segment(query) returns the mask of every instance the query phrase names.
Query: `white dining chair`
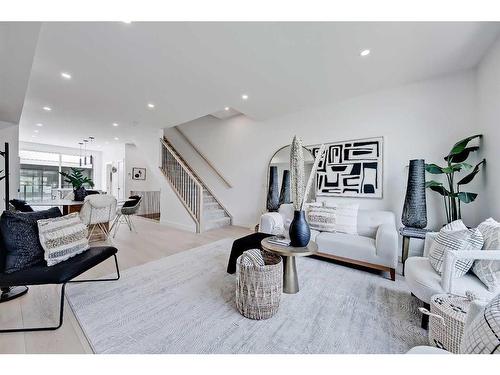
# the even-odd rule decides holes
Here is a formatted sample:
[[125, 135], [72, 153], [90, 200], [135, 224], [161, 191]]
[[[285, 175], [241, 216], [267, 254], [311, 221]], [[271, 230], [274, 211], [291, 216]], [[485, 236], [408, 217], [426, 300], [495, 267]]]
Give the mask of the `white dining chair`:
[[110, 195], [95, 194], [85, 197], [84, 203], [80, 212], [80, 217], [84, 224], [91, 227], [89, 233], [89, 239], [91, 238], [97, 228], [99, 228], [108, 240], [111, 229], [108, 225], [114, 221], [116, 215], [117, 199]]

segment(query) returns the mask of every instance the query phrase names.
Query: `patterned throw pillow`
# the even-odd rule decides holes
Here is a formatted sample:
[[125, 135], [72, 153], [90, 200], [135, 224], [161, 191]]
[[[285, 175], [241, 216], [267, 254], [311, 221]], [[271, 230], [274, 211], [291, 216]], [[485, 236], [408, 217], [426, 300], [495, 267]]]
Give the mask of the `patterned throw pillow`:
[[[478, 229], [468, 229], [461, 220], [457, 220], [443, 227], [436, 237], [430, 249], [429, 255], [429, 259], [432, 266], [440, 275], [443, 271], [444, 258], [446, 250], [457, 251], [481, 250], [483, 244], [483, 237], [481, 233]], [[456, 261], [453, 277], [460, 277], [467, 273], [473, 264], [473, 260], [464, 259]]]
[[[472, 270], [477, 277], [485, 284], [489, 291], [494, 292], [500, 289], [500, 260], [475, 260]], [[481, 232], [484, 238], [484, 243], [483, 250], [500, 250], [500, 224], [490, 217], [478, 226], [478, 230]]]
[[312, 205], [308, 207], [307, 214], [308, 221], [310, 228], [320, 231], [330, 232], [334, 232], [336, 229], [336, 209], [332, 207], [311, 206]]
[[89, 248], [89, 244], [87, 236], [88, 232], [87, 226], [82, 223], [78, 213], [73, 213], [62, 217], [51, 219], [39, 220], [38, 223], [40, 242], [45, 252], [45, 257], [48, 267], [68, 259], [83, 252]]
[[460, 352], [464, 354], [500, 354], [500, 293], [487, 304], [483, 312], [478, 314], [478, 315], [465, 330], [461, 343]]

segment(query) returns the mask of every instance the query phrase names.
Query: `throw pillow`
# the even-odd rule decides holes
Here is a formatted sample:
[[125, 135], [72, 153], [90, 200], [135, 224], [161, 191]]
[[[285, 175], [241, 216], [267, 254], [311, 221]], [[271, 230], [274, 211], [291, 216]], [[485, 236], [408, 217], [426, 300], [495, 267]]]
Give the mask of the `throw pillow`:
[[44, 257], [49, 267], [66, 260], [74, 256], [83, 252], [89, 248], [88, 233], [87, 226], [82, 223], [78, 213], [73, 213], [68, 215], [56, 218], [39, 220], [38, 223], [40, 242], [45, 252]]
[[320, 231], [334, 232], [336, 228], [336, 209], [332, 207], [323, 207], [315, 205], [311, 205], [307, 207], [307, 217], [310, 228]]
[[17, 213], [5, 211], [0, 218], [0, 231], [2, 232], [3, 246], [5, 251], [4, 270], [5, 273], [11, 273], [43, 263], [44, 257], [44, 251], [39, 241], [37, 220], [51, 218], [60, 217], [61, 215], [59, 208], [55, 207], [48, 210], [23, 213]]
[[[500, 289], [500, 260], [475, 260], [472, 271], [486, 286], [490, 292], [494, 292]], [[482, 234], [484, 238], [484, 243], [483, 250], [500, 250], [500, 224], [490, 217], [478, 226], [478, 229]]]
[[8, 202], [15, 208], [15, 210], [22, 212], [32, 212], [34, 211], [30, 205], [28, 205], [26, 201], [17, 199], [13, 199]]
[[473, 320], [471, 324], [466, 328], [461, 343], [460, 352], [464, 354], [500, 354], [500, 293], [486, 305], [483, 312], [478, 314]]
[[335, 211], [335, 232], [350, 234], [357, 234], [357, 223], [359, 204], [330, 204], [326, 203], [324, 207], [327, 208], [333, 208]]
[[[483, 237], [481, 233], [478, 229], [469, 229], [463, 224], [461, 220], [450, 223], [441, 229], [431, 246], [429, 253], [429, 260], [433, 268], [442, 275], [445, 252], [448, 250], [457, 251], [480, 250], [483, 245]], [[474, 261], [466, 259], [456, 261], [453, 273], [453, 277], [460, 277], [467, 273], [472, 266]]]

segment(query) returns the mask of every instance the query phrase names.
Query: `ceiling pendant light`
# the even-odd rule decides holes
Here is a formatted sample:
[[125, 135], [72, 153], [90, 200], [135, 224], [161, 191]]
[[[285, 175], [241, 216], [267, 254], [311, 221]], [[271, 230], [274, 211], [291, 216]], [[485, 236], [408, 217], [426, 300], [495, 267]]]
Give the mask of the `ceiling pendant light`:
[[81, 168], [82, 164], [82, 148], [83, 142], [79, 142], [80, 151], [79, 154], [79, 165]]
[[[90, 150], [90, 165], [94, 166], [93, 165], [93, 162], [94, 160], [92, 152], [92, 150]], [[89, 139], [92, 147], [93, 141], [96, 139], [92, 136], [89, 137]]]
[[82, 140], [84, 141], [84, 166], [87, 166], [87, 144], [88, 140], [86, 139]]

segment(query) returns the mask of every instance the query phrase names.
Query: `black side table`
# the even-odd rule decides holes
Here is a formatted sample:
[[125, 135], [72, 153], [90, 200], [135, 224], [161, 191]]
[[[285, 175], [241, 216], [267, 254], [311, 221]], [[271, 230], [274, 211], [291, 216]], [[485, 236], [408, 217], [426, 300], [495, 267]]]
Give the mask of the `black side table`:
[[402, 273], [404, 277], [405, 266], [405, 262], [407, 259], [409, 254], [409, 250], [410, 238], [425, 239], [426, 234], [432, 230], [428, 229], [424, 229], [408, 227], [399, 227], [399, 234], [403, 237], [402, 246], [402, 258], [403, 268]]

